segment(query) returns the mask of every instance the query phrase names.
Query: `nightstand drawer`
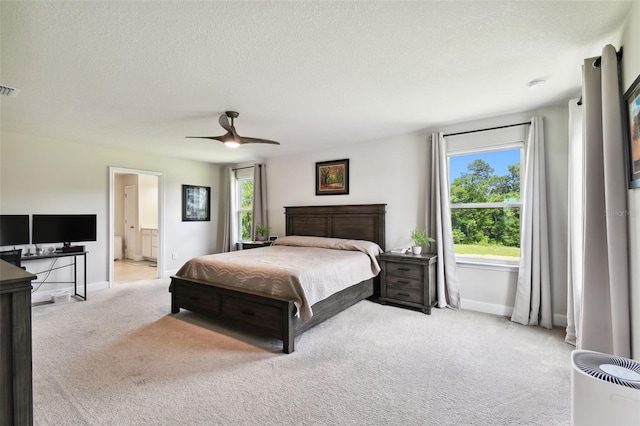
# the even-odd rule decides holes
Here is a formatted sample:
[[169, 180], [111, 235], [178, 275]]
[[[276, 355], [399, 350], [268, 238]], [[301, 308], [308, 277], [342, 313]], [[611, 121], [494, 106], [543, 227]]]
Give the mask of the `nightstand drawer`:
[[386, 285], [386, 298], [411, 302], [419, 304], [423, 304], [424, 294], [424, 284], [422, 280], [410, 278], [391, 276], [387, 276]]
[[414, 278], [419, 280], [423, 280], [423, 266], [418, 264], [389, 262], [386, 262], [386, 271], [387, 275]]
[[389, 286], [386, 290], [387, 295], [387, 299], [410, 302], [418, 304], [423, 304], [423, 289], [405, 288], [389, 288]]
[[405, 290], [420, 291], [424, 289], [424, 282], [420, 279], [402, 277], [394, 276], [386, 276], [386, 287], [389, 289], [401, 290]]

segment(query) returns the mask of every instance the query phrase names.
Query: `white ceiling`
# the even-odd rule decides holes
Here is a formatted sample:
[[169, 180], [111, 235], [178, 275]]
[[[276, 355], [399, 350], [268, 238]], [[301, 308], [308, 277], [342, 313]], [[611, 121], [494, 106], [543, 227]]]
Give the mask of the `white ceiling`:
[[[582, 59], [599, 55], [604, 44], [619, 42], [620, 31], [631, 2], [605, 1], [406, 1], [174, 2], [30, 2], [12, 2], [1, 0], [1, 84], [22, 89], [17, 98], [1, 98], [1, 123], [3, 131], [220, 163], [234, 163], [387, 137], [451, 123], [533, 109], [559, 103], [579, 94]], [[216, 118], [227, 109], [241, 112], [235, 126], [240, 135], [278, 140], [282, 145], [246, 145], [234, 150], [216, 141], [183, 138], [189, 135], [223, 135]], [[543, 88], [531, 91], [526, 84], [535, 79], [549, 80]]]

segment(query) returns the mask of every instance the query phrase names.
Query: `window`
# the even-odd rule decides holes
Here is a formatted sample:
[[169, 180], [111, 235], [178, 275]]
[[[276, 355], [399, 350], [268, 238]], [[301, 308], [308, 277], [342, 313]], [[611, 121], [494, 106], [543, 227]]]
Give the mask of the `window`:
[[523, 157], [523, 143], [519, 142], [482, 149], [477, 148], [448, 153], [449, 165], [451, 215], [455, 256], [507, 261], [518, 261], [520, 254], [520, 250], [521, 168]]
[[236, 187], [237, 225], [237, 235], [238, 241], [245, 241], [252, 240], [251, 232], [252, 224], [253, 190], [253, 168], [249, 168], [247, 169], [238, 169], [236, 172]]
[[239, 216], [238, 220], [239, 230], [238, 235], [240, 240], [251, 240], [252, 217], [253, 197], [253, 178], [238, 179], [238, 191], [239, 197], [238, 204], [239, 208], [238, 212]]

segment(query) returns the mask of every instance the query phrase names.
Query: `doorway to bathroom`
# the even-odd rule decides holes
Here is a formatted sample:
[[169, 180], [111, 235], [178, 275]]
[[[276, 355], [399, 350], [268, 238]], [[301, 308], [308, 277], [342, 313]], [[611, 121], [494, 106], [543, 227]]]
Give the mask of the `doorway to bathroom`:
[[163, 178], [161, 173], [127, 169], [111, 168], [111, 185], [110, 237], [112, 241], [110, 253], [110, 286], [124, 284], [130, 282], [151, 279], [161, 277], [162, 239], [161, 215]]

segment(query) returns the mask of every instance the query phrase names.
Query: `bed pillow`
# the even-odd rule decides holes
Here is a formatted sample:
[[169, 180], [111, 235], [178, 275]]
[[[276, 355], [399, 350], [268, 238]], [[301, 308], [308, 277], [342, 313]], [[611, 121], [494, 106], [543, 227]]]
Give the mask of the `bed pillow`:
[[306, 236], [287, 236], [280, 237], [273, 242], [273, 245], [280, 245], [323, 248], [341, 250], [356, 251], [360, 251], [367, 254], [371, 257], [379, 256], [384, 251], [375, 243], [370, 241], [322, 237]]

